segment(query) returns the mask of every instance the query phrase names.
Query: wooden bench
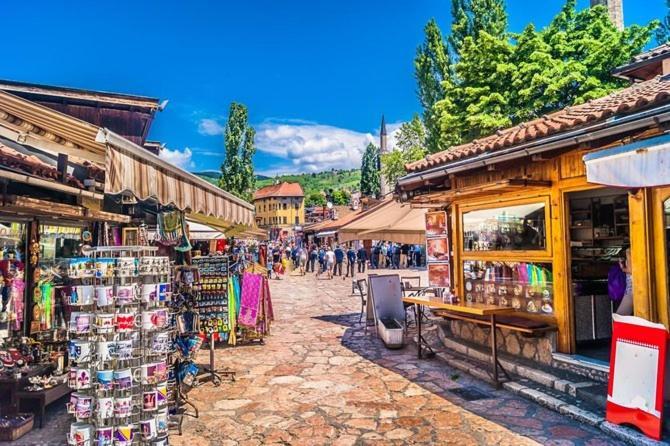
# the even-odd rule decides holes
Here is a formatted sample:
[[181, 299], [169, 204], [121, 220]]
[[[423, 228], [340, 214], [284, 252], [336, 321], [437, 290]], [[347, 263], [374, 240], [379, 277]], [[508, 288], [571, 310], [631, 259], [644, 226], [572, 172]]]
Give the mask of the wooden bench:
[[32, 411], [37, 410], [36, 414], [40, 417], [39, 427], [42, 428], [45, 416], [45, 411], [47, 406], [73, 391], [66, 382], [54, 387], [39, 391], [21, 391], [17, 392], [17, 395], [20, 411], [24, 406], [25, 402]]
[[[528, 318], [522, 316], [510, 315], [502, 315], [497, 317], [496, 328], [502, 328], [521, 333], [524, 337], [540, 337], [549, 332], [553, 332], [557, 331], [557, 326], [549, 323]], [[447, 319], [456, 320], [460, 320], [473, 323], [484, 326], [491, 327], [491, 322], [488, 318], [475, 315], [468, 315], [456, 313], [445, 310], [432, 310], [433, 315]]]

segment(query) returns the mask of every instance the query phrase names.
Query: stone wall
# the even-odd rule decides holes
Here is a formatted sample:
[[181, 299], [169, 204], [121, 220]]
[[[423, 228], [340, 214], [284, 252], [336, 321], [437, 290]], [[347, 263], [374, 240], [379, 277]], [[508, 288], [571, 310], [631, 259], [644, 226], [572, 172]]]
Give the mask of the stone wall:
[[[532, 360], [547, 365], [551, 365], [553, 360], [552, 353], [555, 349], [556, 343], [556, 337], [555, 333], [547, 333], [539, 337], [526, 337], [517, 332], [506, 329], [497, 329], [497, 338], [498, 350], [514, 355], [520, 355], [527, 359]], [[446, 326], [453, 337], [476, 343], [486, 347], [490, 347], [489, 334], [490, 328], [463, 321], [452, 320], [446, 322]]]

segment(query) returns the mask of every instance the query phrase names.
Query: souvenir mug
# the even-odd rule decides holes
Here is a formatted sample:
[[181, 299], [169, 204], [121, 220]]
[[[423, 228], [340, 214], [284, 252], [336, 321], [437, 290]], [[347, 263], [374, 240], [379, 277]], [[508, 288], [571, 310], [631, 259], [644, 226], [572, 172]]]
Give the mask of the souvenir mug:
[[168, 325], [168, 321], [169, 313], [167, 308], [159, 308], [154, 310], [154, 319], [153, 321], [156, 328], [160, 329], [164, 328]]
[[117, 359], [122, 360], [128, 360], [133, 358], [133, 340], [122, 340], [116, 342], [116, 351]]
[[156, 421], [155, 417], [151, 417], [144, 420], [140, 421], [140, 427], [142, 439], [146, 441], [151, 440], [157, 437], [157, 428]]
[[91, 387], [91, 371], [89, 368], [77, 367], [71, 367], [68, 379], [71, 388], [79, 390], [83, 389], [87, 389]]
[[74, 414], [76, 418], [81, 419], [85, 419], [89, 418], [92, 414], [93, 402], [93, 397], [82, 393], [78, 393], [74, 392], [70, 398], [70, 402], [67, 407], [68, 408], [68, 412]]
[[97, 399], [97, 414], [100, 419], [106, 419], [114, 417], [115, 405], [114, 398], [110, 397], [102, 397]]
[[122, 332], [126, 332], [134, 330], [140, 326], [140, 320], [137, 314], [133, 312], [126, 313], [117, 313], [115, 317], [115, 324], [117, 331]]
[[[161, 438], [154, 440], [151, 444], [151, 446], [168, 446], [169, 444], [167, 436], [166, 438]], [[157, 423], [158, 425], [158, 420]]]
[[153, 334], [151, 346], [153, 352], [160, 353], [168, 353], [171, 349], [172, 340], [170, 334], [171, 333], [162, 332]]
[[117, 389], [127, 389], [132, 387], [134, 381], [140, 381], [139, 369], [132, 370], [130, 367], [125, 369], [115, 370], [114, 373], [114, 384]]
[[98, 306], [108, 306], [114, 304], [114, 286], [97, 286], [95, 289], [96, 302]]
[[96, 277], [112, 277], [114, 273], [114, 266], [117, 261], [113, 258], [99, 258], [95, 260], [95, 273]]
[[95, 324], [97, 333], [110, 333], [114, 331], [115, 323], [115, 314], [111, 313], [98, 313], [95, 317]]
[[91, 351], [92, 349], [91, 342], [83, 340], [69, 340], [68, 343], [68, 352], [70, 360], [76, 363], [82, 363], [87, 362], [91, 360]]
[[[132, 415], [133, 411], [133, 404], [132, 397], [116, 397], [114, 400], [114, 410], [115, 416], [120, 418], [125, 417]], [[125, 441], [130, 441], [128, 440], [122, 440]]]
[[147, 310], [142, 312], [141, 317], [141, 325], [142, 329], [146, 331], [150, 331], [154, 330], [158, 328], [156, 324], [158, 317], [156, 314], [156, 310]]
[[129, 425], [122, 425], [116, 426], [115, 430], [114, 435], [115, 446], [131, 446], [133, 439], [133, 426], [128, 424]]
[[142, 364], [140, 368], [141, 372], [141, 384], [155, 384], [158, 380], [158, 376], [159, 370], [158, 372], [159, 363], [155, 362], [157, 363], [152, 363]]
[[96, 378], [98, 385], [99, 389], [104, 390], [111, 390], [113, 387], [113, 370], [96, 370]]
[[76, 393], [71, 393], [69, 402], [67, 403], [66, 404], [67, 413], [72, 414], [76, 413], [75, 412], [76, 406], [78, 398], [78, 394]]
[[168, 433], [168, 420], [169, 420], [167, 408], [159, 410], [156, 414], [156, 419], [157, 431], [158, 435], [162, 435]]
[[82, 334], [89, 333], [91, 329], [91, 325], [94, 314], [82, 312], [72, 312], [70, 318], [70, 331], [78, 334]]
[[98, 341], [96, 350], [97, 352], [97, 359], [100, 361], [109, 361], [113, 359], [116, 355], [116, 351], [117, 343], [116, 341]]
[[116, 288], [116, 298], [117, 304], [122, 305], [126, 305], [133, 304], [137, 299], [137, 289], [136, 285], [118, 285]]
[[70, 303], [74, 306], [81, 305], [89, 305], [93, 304], [94, 300], [94, 287], [91, 285], [81, 285], [73, 287], [73, 291], [71, 295]]
[[96, 441], [95, 446], [113, 446], [113, 437], [114, 427], [99, 427], [96, 429], [95, 438]]
[[157, 384], [156, 388], [157, 396], [157, 406], [160, 407], [167, 405], [168, 386], [166, 382], [162, 382], [162, 383]]
[[154, 302], [158, 300], [158, 284], [143, 284], [141, 287], [141, 298], [142, 302], [147, 303]]
[[83, 422], [75, 422], [70, 425], [69, 444], [79, 446], [92, 446], [92, 438], [94, 429], [93, 425]]
[[157, 401], [157, 390], [152, 390], [148, 391], [143, 391], [143, 411], [151, 411], [156, 410], [158, 406]]

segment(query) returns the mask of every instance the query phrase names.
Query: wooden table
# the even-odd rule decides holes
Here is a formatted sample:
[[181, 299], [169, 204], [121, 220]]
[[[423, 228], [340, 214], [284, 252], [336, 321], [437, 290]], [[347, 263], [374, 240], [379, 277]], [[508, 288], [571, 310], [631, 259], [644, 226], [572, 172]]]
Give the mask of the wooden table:
[[515, 312], [514, 308], [485, 304], [474, 303], [460, 304], [455, 304], [445, 303], [440, 299], [430, 299], [423, 296], [412, 296], [402, 298], [404, 303], [412, 304], [416, 305], [418, 314], [417, 320], [418, 336], [417, 346], [419, 359], [423, 359], [422, 348], [423, 344], [434, 354], [422, 335], [421, 320], [424, 307], [443, 310], [474, 316], [490, 317], [490, 321], [491, 371], [489, 372], [495, 384], [496, 388], [500, 388], [499, 370], [501, 370], [505, 376], [509, 378], [506, 372], [498, 360], [497, 350], [496, 327], [496, 315], [509, 314]]
[[39, 427], [42, 428], [45, 415], [45, 409], [50, 404], [73, 391], [69, 386], [67, 382], [66, 382], [51, 388], [39, 391], [21, 391], [17, 392], [17, 396], [19, 403], [19, 408], [21, 408], [24, 402], [28, 402], [31, 409], [35, 411], [35, 406], [38, 406], [36, 415], [40, 415], [40, 422]]
[[28, 378], [40, 375], [48, 374], [56, 367], [52, 364], [45, 364], [43, 365], [31, 366], [28, 370], [23, 372], [21, 378], [17, 380], [13, 376], [5, 374], [0, 374], [0, 414], [5, 415], [12, 415], [18, 413], [18, 400], [16, 396], [17, 392], [24, 387], [29, 384]]

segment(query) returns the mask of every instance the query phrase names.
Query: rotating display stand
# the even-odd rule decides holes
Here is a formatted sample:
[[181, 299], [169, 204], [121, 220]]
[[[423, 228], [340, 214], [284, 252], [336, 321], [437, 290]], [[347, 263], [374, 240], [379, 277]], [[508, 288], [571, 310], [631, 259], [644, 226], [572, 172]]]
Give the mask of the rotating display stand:
[[174, 370], [170, 365], [174, 339], [173, 316], [167, 306], [171, 298], [171, 271], [169, 258], [156, 256], [157, 248], [144, 246], [96, 247], [86, 252], [88, 257], [71, 259], [62, 267], [69, 286], [70, 304], [75, 308], [70, 317], [69, 334], [70, 369], [67, 383], [75, 390], [68, 404], [68, 410], [75, 418], [68, 435], [68, 444], [80, 446], [122, 446], [141, 445], [164, 446], [169, 444], [170, 411], [174, 411], [178, 401]]

